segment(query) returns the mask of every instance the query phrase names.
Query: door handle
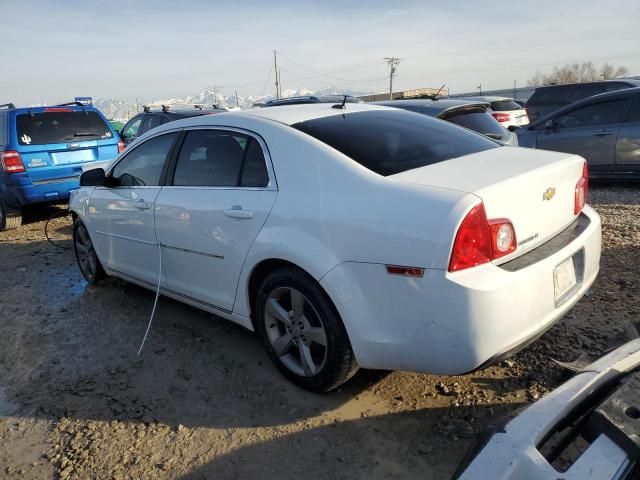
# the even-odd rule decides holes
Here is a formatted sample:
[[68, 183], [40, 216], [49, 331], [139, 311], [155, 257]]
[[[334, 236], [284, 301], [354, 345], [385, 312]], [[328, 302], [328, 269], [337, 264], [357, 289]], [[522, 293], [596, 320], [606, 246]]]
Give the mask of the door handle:
[[150, 209], [151, 207], [151, 205], [143, 199], [139, 199], [134, 202], [134, 207], [137, 209], [141, 210]]
[[602, 130], [597, 132], [596, 133], [595, 131], [594, 136], [602, 137], [612, 135], [616, 133], [614, 131]]
[[233, 218], [244, 219], [248, 219], [253, 218], [254, 214], [252, 211], [244, 210], [239, 205], [235, 205], [229, 209], [224, 210], [224, 214], [229, 217]]

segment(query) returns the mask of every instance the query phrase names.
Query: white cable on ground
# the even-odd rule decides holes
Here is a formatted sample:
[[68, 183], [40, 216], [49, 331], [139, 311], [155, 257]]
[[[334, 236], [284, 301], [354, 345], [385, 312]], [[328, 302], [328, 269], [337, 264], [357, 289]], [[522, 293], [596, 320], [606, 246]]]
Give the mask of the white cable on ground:
[[152, 322], [154, 317], [159, 296], [160, 290], [160, 286], [162, 270], [162, 255], [161, 246], [158, 241], [159, 263], [159, 269], [157, 286], [155, 298], [151, 314], [146, 331], [143, 338], [138, 352], [138, 356], [140, 356], [144, 345], [151, 327]]

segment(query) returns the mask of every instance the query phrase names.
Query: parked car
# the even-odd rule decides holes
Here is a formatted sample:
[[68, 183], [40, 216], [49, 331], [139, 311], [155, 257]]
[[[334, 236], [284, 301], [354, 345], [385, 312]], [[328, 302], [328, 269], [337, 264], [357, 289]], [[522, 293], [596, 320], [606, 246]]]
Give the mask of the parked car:
[[349, 104], [342, 108], [322, 104], [259, 109], [190, 118], [162, 125], [133, 142], [106, 173], [101, 168], [85, 172], [69, 206], [75, 219], [73, 242], [81, 273], [93, 285], [107, 273], [155, 290], [159, 282], [162, 294], [225, 317], [258, 333], [277, 368], [300, 387], [326, 392], [347, 380], [360, 367], [459, 375], [500, 360], [531, 342], [571, 308], [595, 280], [599, 267], [601, 232], [599, 215], [587, 205], [586, 163], [579, 156], [504, 147], [488, 138], [425, 115], [367, 104]]
[[591, 178], [640, 178], [640, 87], [636, 87], [597, 95], [574, 103], [556, 111], [523, 128], [517, 130], [520, 146], [565, 152], [580, 155], [588, 161]]
[[513, 146], [518, 146], [518, 139], [516, 135], [505, 128], [491, 115], [489, 103], [470, 100], [452, 99], [409, 99], [405, 100], [395, 100], [371, 102], [371, 104], [394, 107], [438, 118], [456, 124], [484, 135], [503, 144]]
[[203, 105], [195, 104], [193, 105], [163, 105], [159, 107], [144, 106], [143, 111], [130, 119], [124, 126], [121, 131], [120, 135], [125, 145], [126, 146], [151, 129], [169, 122], [185, 118], [224, 112], [227, 110], [216, 107], [207, 108]]
[[459, 480], [491, 479], [498, 480], [585, 480], [630, 480], [640, 478], [640, 446], [638, 442], [640, 410], [639, 394], [640, 390], [640, 340], [636, 339], [627, 343], [579, 371], [575, 376], [540, 400], [532, 404], [514, 418], [493, 426], [481, 434], [454, 477]]
[[512, 98], [491, 96], [479, 96], [475, 97], [458, 97], [461, 99], [484, 102], [488, 102], [492, 111], [491, 114], [500, 124], [506, 128], [523, 126], [529, 124], [529, 120], [527, 113], [521, 105]]
[[562, 107], [582, 99], [599, 94], [622, 89], [636, 87], [640, 86], [640, 80], [628, 79], [618, 79], [600, 81], [538, 87], [526, 103], [525, 106], [529, 119], [532, 122]]
[[72, 102], [60, 105], [35, 107], [17, 107], [11, 103], [0, 105], [0, 230], [16, 228], [22, 223], [22, 207], [30, 204], [67, 201], [70, 190], [79, 186], [78, 180], [84, 165], [115, 159], [123, 146], [115, 132], [100, 111], [88, 103]]
[[268, 107], [288, 105], [324, 103], [342, 103], [343, 101], [346, 103], [364, 103], [364, 101], [360, 98], [348, 95], [327, 95], [323, 96], [295, 96], [269, 100], [263, 104], [255, 105], [261, 107]]

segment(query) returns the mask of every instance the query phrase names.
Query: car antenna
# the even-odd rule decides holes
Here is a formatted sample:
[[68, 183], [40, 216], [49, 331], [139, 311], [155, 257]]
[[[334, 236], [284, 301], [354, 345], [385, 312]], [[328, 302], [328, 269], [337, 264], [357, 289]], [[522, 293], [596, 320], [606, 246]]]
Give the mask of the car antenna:
[[347, 108], [345, 107], [347, 100], [348, 95], [344, 95], [344, 96], [343, 100], [341, 104], [335, 104], [331, 107], [333, 108], [338, 109], [343, 109]]
[[444, 88], [446, 84], [443, 84], [440, 88], [432, 97], [433, 100], [437, 100], [438, 95], [441, 93]]

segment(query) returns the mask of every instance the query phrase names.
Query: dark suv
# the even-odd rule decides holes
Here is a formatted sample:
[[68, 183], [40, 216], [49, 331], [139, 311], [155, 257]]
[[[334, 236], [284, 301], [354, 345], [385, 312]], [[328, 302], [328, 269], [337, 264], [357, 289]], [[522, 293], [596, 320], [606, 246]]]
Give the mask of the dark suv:
[[213, 108], [207, 108], [203, 105], [184, 105], [178, 106], [162, 105], [158, 107], [144, 106], [144, 111], [131, 118], [124, 126], [120, 132], [122, 140], [126, 146], [138, 137], [150, 130], [156, 127], [169, 122], [185, 118], [209, 114], [225, 112], [227, 110], [213, 106]]
[[612, 91], [640, 86], [640, 80], [625, 79], [623, 80], [610, 80], [538, 87], [533, 94], [525, 104], [525, 108], [531, 123], [542, 117], [564, 106], [591, 96]]

